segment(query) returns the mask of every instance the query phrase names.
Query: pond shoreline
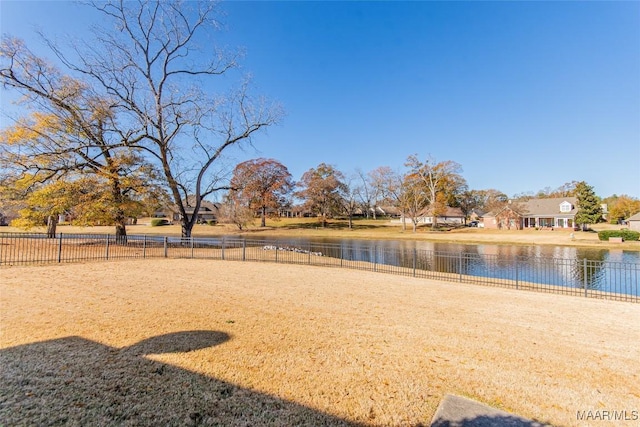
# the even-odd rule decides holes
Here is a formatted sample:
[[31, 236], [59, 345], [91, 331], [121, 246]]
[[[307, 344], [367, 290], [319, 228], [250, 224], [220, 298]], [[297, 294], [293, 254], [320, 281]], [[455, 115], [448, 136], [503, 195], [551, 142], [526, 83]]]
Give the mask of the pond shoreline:
[[[602, 223], [593, 227], [595, 231], [547, 230], [490, 230], [479, 228], [466, 227], [442, 231], [433, 231], [429, 228], [421, 227], [414, 234], [409, 226], [404, 231], [400, 225], [393, 225], [381, 220], [366, 220], [356, 221], [354, 228], [349, 229], [343, 221], [330, 222], [328, 227], [322, 229], [316, 221], [294, 222], [290, 220], [269, 221], [267, 227], [251, 226], [241, 231], [235, 226], [230, 224], [208, 225], [196, 225], [192, 233], [194, 237], [214, 237], [229, 236], [261, 239], [270, 238], [284, 239], [293, 238], [314, 238], [371, 240], [425, 241], [477, 245], [487, 244], [501, 245], [536, 246], [540, 245], [578, 247], [613, 250], [634, 251], [640, 252], [640, 242], [626, 242], [618, 243], [598, 240], [597, 231], [604, 229], [620, 229], [620, 227]], [[131, 235], [149, 235], [180, 236], [181, 230], [178, 224], [153, 227], [141, 221], [136, 225], [127, 225], [127, 233]], [[57, 232], [67, 234], [114, 234], [114, 227], [110, 226], [83, 227], [59, 224]], [[45, 227], [38, 227], [28, 230], [11, 227], [1, 227], [0, 232], [45, 232]]]

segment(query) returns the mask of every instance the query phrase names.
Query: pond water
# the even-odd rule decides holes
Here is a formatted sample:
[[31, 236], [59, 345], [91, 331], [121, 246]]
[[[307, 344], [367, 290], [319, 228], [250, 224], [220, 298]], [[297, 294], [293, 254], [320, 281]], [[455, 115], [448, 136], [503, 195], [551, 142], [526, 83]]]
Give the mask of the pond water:
[[626, 263], [640, 263], [640, 251], [630, 251], [577, 247], [541, 245], [534, 246], [520, 245], [465, 244], [426, 241], [404, 240], [370, 240], [348, 239], [304, 238], [277, 238], [265, 240], [294, 244], [304, 248], [309, 246], [313, 248], [316, 246], [335, 245], [352, 248], [365, 248], [396, 249], [401, 251], [424, 250], [428, 251], [486, 255], [494, 255], [509, 259], [536, 257], [566, 259], [577, 260], [606, 261]]
[[412, 241], [299, 238], [275, 239], [266, 240], [280, 246], [292, 246], [334, 257], [357, 261], [364, 261], [410, 268], [415, 265], [426, 270], [469, 275], [522, 281], [627, 294], [640, 296], [640, 252], [576, 247], [473, 244], [465, 244], [419, 241]]

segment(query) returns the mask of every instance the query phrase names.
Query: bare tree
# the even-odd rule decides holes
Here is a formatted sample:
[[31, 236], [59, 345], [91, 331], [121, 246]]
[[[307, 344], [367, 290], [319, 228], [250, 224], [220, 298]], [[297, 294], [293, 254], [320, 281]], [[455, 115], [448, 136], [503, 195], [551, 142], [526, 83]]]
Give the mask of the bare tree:
[[357, 172], [356, 175], [346, 179], [341, 187], [341, 195], [340, 199], [343, 212], [348, 217], [348, 228], [353, 229], [353, 218], [357, 211], [362, 205], [359, 201], [359, 197], [361, 197], [362, 189], [358, 182], [360, 176]]
[[402, 211], [404, 212], [403, 217], [403, 224], [404, 226], [405, 216], [411, 220], [414, 234], [417, 230], [417, 226], [420, 219], [424, 214], [424, 210], [428, 205], [428, 199], [423, 187], [423, 182], [420, 177], [412, 173], [407, 173], [403, 178], [399, 193], [399, 200]]
[[487, 212], [492, 212], [496, 213], [500, 210], [504, 208], [508, 203], [509, 199], [507, 195], [500, 191], [495, 189], [488, 189], [486, 190], [478, 190], [480, 208]]
[[398, 209], [401, 213], [403, 230], [406, 230], [405, 216], [406, 216], [405, 208], [406, 204], [403, 178], [401, 174], [393, 170], [387, 166], [383, 166], [375, 169], [368, 174], [372, 185], [379, 196], [384, 202], [388, 203]]
[[437, 213], [443, 209], [442, 203], [446, 201], [448, 197], [438, 197], [438, 193], [446, 195], [456, 190], [457, 186], [464, 184], [464, 180], [460, 175], [462, 168], [458, 163], [451, 161], [436, 162], [431, 156], [425, 162], [421, 162], [416, 155], [410, 155], [407, 160], [406, 165], [409, 169], [411, 174], [422, 181], [428, 205], [432, 205], [430, 210], [432, 215], [432, 227], [437, 227]]
[[364, 173], [361, 169], [357, 169], [356, 172], [358, 183], [352, 182], [352, 186], [354, 186], [355, 194], [367, 218], [373, 215], [373, 219], [376, 219], [377, 198], [378, 196], [377, 192], [378, 188], [373, 183], [369, 175]]
[[0, 48], [1, 69], [0, 80], [5, 88], [10, 88], [23, 95], [23, 102], [33, 113], [28, 117], [16, 119], [14, 125], [3, 130], [0, 136], [0, 160], [3, 170], [12, 169], [15, 176], [26, 176], [33, 185], [24, 187], [23, 198], [35, 186], [59, 180], [71, 183], [67, 175], [92, 174], [109, 187], [110, 198], [102, 209], [110, 214], [109, 222], [115, 223], [117, 239], [122, 240], [126, 238], [126, 221], [127, 207], [135, 192], [144, 191], [145, 187], [153, 182], [153, 169], [132, 148], [136, 140], [117, 131], [119, 125], [113, 99], [96, 93], [87, 83], [64, 74], [43, 59], [35, 55], [19, 40], [4, 36]]
[[[69, 68], [84, 75], [115, 101], [117, 112], [127, 118], [127, 129], [120, 128], [121, 137], [139, 142], [137, 146], [157, 163], [164, 176], [172, 198], [181, 216], [182, 236], [189, 237], [198, 215], [202, 200], [216, 191], [230, 188], [227, 182], [222, 180], [222, 156], [231, 147], [250, 142], [256, 132], [277, 122], [281, 115], [279, 107], [250, 96], [250, 85], [245, 81], [236, 89], [229, 88], [225, 93], [210, 94], [204, 89], [218, 76], [226, 74], [236, 66], [237, 55], [226, 55], [218, 51], [207, 41], [204, 50], [200, 50], [196, 40], [205, 39], [217, 30], [219, 24], [215, 19], [217, 2], [160, 2], [143, 0], [127, 2], [114, 0], [90, 3], [116, 28], [94, 28], [96, 39], [86, 46], [76, 47], [77, 59], [71, 59], [55, 46], [50, 45]], [[193, 200], [193, 214], [187, 215], [187, 200]]]
[[548, 186], [543, 189], [538, 191], [535, 196], [537, 198], [546, 198], [567, 197], [571, 197], [576, 196], [578, 186], [580, 182], [573, 180], [575, 181], [567, 182], [555, 189]]
[[243, 194], [236, 191], [230, 190], [225, 197], [223, 203], [220, 208], [221, 221], [236, 225], [239, 230], [244, 230], [249, 223], [254, 219], [254, 211], [249, 206], [250, 201], [243, 197]]

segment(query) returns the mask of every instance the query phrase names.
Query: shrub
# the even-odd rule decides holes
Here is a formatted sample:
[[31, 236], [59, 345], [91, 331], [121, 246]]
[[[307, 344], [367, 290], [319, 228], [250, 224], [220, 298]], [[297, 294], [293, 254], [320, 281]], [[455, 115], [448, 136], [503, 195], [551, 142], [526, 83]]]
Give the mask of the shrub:
[[169, 223], [167, 219], [161, 218], [154, 218], [153, 220], [152, 218], [150, 225], [153, 227], [160, 226], [169, 225]]
[[217, 225], [217, 220], [208, 220], [207, 223], [208, 225], [213, 226]]
[[600, 241], [608, 241], [610, 237], [622, 237], [624, 241], [640, 241], [640, 232], [629, 230], [604, 230], [597, 233]]

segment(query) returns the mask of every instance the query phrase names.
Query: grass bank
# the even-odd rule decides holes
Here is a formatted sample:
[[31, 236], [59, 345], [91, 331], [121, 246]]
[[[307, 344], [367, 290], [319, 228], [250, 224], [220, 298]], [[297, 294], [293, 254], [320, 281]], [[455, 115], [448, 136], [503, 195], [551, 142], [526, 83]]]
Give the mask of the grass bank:
[[640, 331], [640, 305], [604, 301], [318, 267], [197, 260], [160, 260], [0, 268], [0, 362], [1, 366], [0, 417], [7, 425], [70, 424], [243, 425], [410, 426], [427, 425], [445, 393], [459, 394], [534, 419], [556, 425], [578, 426], [577, 411], [638, 409], [640, 402]]
[[[325, 228], [314, 218], [284, 218], [277, 220], [267, 220], [267, 227], [259, 227], [259, 221], [255, 221], [242, 231], [233, 225], [221, 224], [213, 226], [205, 225], [196, 225], [193, 231], [194, 236], [201, 237], [227, 235], [242, 236], [256, 239], [273, 237], [292, 238], [372, 239], [401, 240], [417, 240], [475, 244], [544, 245], [590, 247], [595, 248], [640, 251], [640, 242], [613, 243], [600, 241], [596, 232], [603, 229], [618, 229], [622, 227], [606, 224], [593, 225], [594, 231], [587, 232], [563, 230], [491, 230], [479, 228], [464, 227], [448, 229], [442, 228], [435, 231], [429, 227], [421, 226], [414, 234], [409, 224], [405, 231], [400, 224], [391, 224], [388, 219], [373, 220], [359, 219], [354, 221], [354, 227], [350, 229], [346, 220], [331, 220]], [[141, 221], [139, 225], [128, 226], [128, 234], [153, 234], [175, 236], [180, 236], [180, 225], [174, 225], [151, 227], [148, 221]], [[79, 227], [60, 225], [58, 231], [64, 233], [114, 233], [113, 227]], [[2, 227], [0, 231], [25, 231], [9, 227]], [[44, 232], [44, 228], [37, 228], [32, 230]]]

